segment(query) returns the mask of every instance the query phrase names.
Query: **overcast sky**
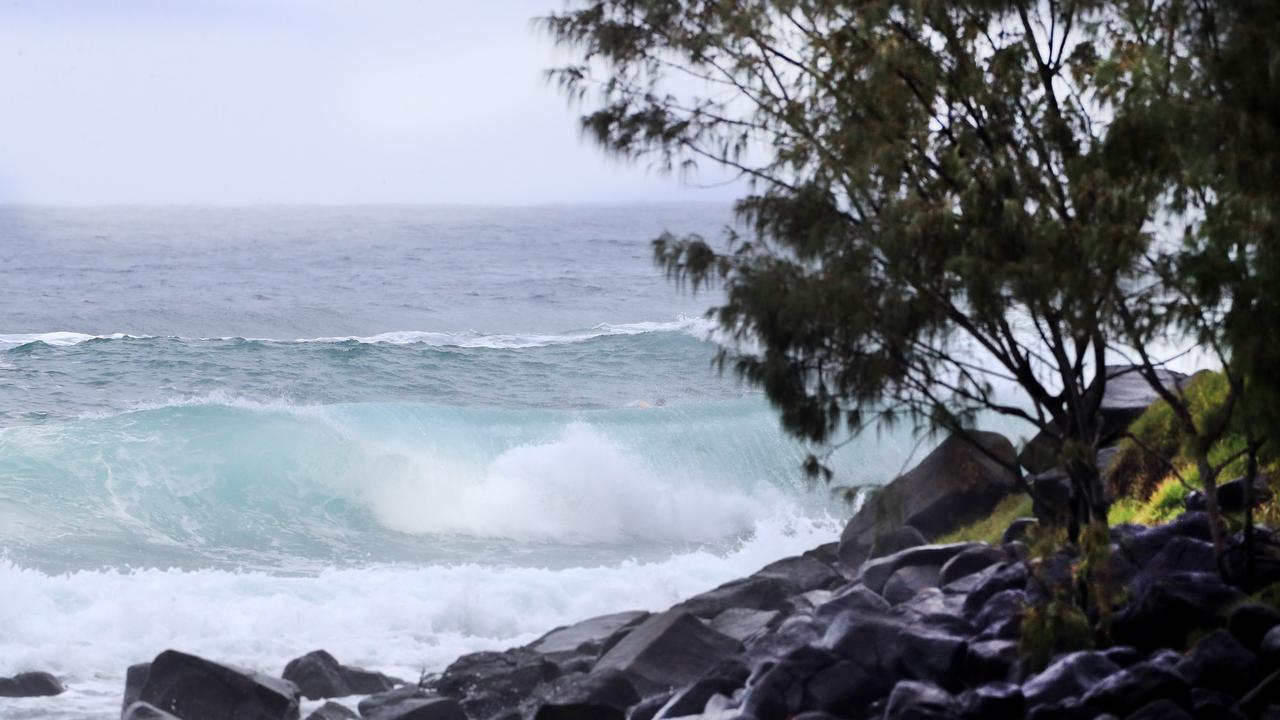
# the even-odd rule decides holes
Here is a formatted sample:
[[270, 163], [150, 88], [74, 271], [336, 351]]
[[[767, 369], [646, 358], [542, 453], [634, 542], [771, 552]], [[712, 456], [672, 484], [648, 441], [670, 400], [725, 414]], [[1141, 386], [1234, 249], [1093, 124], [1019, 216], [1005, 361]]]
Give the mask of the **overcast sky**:
[[561, 7], [560, 0], [0, 0], [0, 202], [67, 204], [148, 203], [356, 203], [379, 202], [521, 204], [554, 202], [723, 201], [740, 194], [739, 187], [702, 188], [724, 179], [706, 174], [690, 184], [611, 159], [579, 135], [576, 112], [540, 73], [558, 59], [548, 39], [530, 27], [530, 18]]

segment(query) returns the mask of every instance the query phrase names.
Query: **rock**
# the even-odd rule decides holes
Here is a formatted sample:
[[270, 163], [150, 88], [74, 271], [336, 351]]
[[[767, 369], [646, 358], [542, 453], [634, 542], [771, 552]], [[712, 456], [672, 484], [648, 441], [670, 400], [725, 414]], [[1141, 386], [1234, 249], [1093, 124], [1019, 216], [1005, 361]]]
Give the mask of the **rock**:
[[[449, 666], [431, 685], [441, 695], [457, 700], [468, 716], [486, 718], [506, 708], [513, 708], [530, 695], [533, 689], [560, 676], [561, 670], [543, 654], [523, 648], [500, 652], [479, 652], [462, 656]], [[361, 702], [361, 714], [367, 714]]]
[[988, 600], [973, 622], [984, 638], [1014, 639], [1018, 637], [1023, 616], [1029, 603], [1029, 598], [1024, 590], [1011, 589], [998, 592]]
[[1175, 536], [1141, 568], [1135, 579], [1135, 592], [1139, 592], [1142, 585], [1149, 583], [1161, 583], [1166, 576], [1179, 572], [1190, 572], [1216, 574], [1218, 570], [1213, 548], [1211, 543], [1186, 537]]
[[913, 565], [900, 568], [893, 573], [885, 584], [883, 592], [883, 596], [889, 604], [897, 605], [909, 600], [922, 590], [937, 587], [939, 578], [939, 567], [932, 565]]
[[979, 543], [957, 543], [944, 545], [927, 545], [911, 548], [886, 556], [868, 561], [860, 568], [858, 580], [870, 590], [877, 593], [882, 593], [885, 585], [890, 577], [901, 568], [916, 566], [932, 566], [939, 567], [960, 553], [971, 548], [983, 546]]
[[[1015, 449], [1007, 438], [994, 433], [974, 432], [967, 437], [951, 436], [914, 468], [876, 492], [853, 517], [842, 532], [839, 550], [841, 561], [854, 568], [868, 557], [877, 537], [885, 534], [885, 530], [907, 525], [917, 529], [927, 538], [937, 537], [987, 516], [1002, 499], [1019, 488]], [[973, 445], [970, 440], [1004, 462], [997, 462]]]
[[1260, 647], [1262, 640], [1271, 629], [1280, 625], [1280, 610], [1265, 604], [1251, 602], [1239, 605], [1232, 612], [1228, 621], [1228, 628], [1233, 636], [1249, 649], [1256, 652]]
[[965, 601], [963, 611], [966, 618], [974, 618], [980, 614], [987, 601], [1000, 592], [1013, 589], [1022, 590], [1026, 588], [1028, 576], [1026, 566], [1019, 562], [1011, 562], [988, 568], [969, 593]]
[[404, 685], [393, 690], [369, 696], [359, 701], [358, 706], [359, 714], [363, 717], [367, 717], [379, 711], [383, 708], [398, 704], [411, 699], [424, 699], [436, 696], [421, 689], [415, 685]]
[[1258, 717], [1271, 705], [1280, 704], [1280, 670], [1268, 676], [1260, 682], [1238, 701], [1237, 708], [1250, 717]]
[[1244, 598], [1240, 592], [1224, 584], [1217, 574], [1193, 573], [1166, 574], [1157, 583], [1154, 579], [1137, 587], [1134, 600], [1113, 617], [1112, 636], [1118, 642], [1149, 650], [1161, 647], [1180, 647], [1185, 645], [1187, 632], [1199, 628], [1215, 627], [1223, 624], [1227, 610]]
[[946, 585], [962, 577], [978, 572], [998, 563], [1008, 560], [1006, 554], [1000, 549], [981, 545], [964, 550], [945, 562], [941, 568], [939, 576], [939, 585]]
[[640, 702], [640, 697], [624, 673], [616, 670], [606, 670], [588, 675], [556, 691], [536, 711], [535, 720], [624, 720], [627, 708]]
[[1062, 468], [1056, 467], [1028, 478], [1027, 481], [1034, 499], [1033, 508], [1038, 522], [1052, 526], [1061, 526], [1071, 517], [1075, 493], [1074, 486], [1070, 478]]
[[877, 682], [884, 682], [899, 677], [926, 681], [950, 688], [959, 686], [966, 645], [963, 638], [916, 624], [903, 623], [899, 620], [851, 612], [838, 617], [832, 622], [822, 640], [822, 646], [853, 663]]
[[830, 565], [808, 555], [802, 555], [775, 561], [753, 574], [756, 577], [778, 579], [788, 586], [789, 594], [798, 594], [814, 590], [828, 590], [843, 582], [843, 577]]
[[1280, 666], [1280, 628], [1272, 628], [1263, 638], [1259, 645], [1258, 653], [1263, 662], [1270, 667]]
[[181, 719], [148, 703], [139, 701], [128, 705], [122, 710], [121, 720], [181, 720]]
[[1188, 512], [1163, 525], [1147, 528], [1136, 526], [1119, 526], [1113, 529], [1113, 537], [1117, 539], [1121, 549], [1136, 566], [1144, 567], [1167, 545], [1176, 537], [1182, 537], [1211, 542], [1210, 524], [1206, 514]]
[[742, 705], [743, 713], [760, 720], [786, 720], [802, 710], [818, 710], [845, 714], [863, 706], [888, 690], [883, 678], [866, 675], [861, 668], [840, 658], [829, 650], [809, 645], [795, 648], [771, 665], [762, 666], [757, 675], [747, 686]]
[[952, 695], [939, 687], [926, 683], [909, 680], [904, 680], [897, 683], [890, 695], [884, 716], [884, 720], [942, 720], [956, 717], [956, 701]]
[[124, 709], [137, 702], [141, 695], [142, 688], [145, 683], [151, 664], [147, 662], [129, 666], [126, 671], [126, 681], [122, 706], [122, 714]]
[[[299, 717], [300, 694], [293, 683], [173, 650], [165, 650], [153, 660], [140, 694], [140, 700], [182, 718], [276, 718], [295, 720]], [[228, 713], [226, 708], [234, 708], [234, 713]]]
[[913, 527], [906, 525], [897, 527], [876, 537], [868, 557], [872, 559], [882, 557], [899, 552], [903, 550], [928, 544], [928, 540], [920, 531]]
[[649, 618], [637, 627], [598, 660], [593, 673], [614, 668], [624, 672], [638, 691], [648, 694], [685, 685], [693, 681], [722, 660], [740, 651], [742, 647], [740, 642], [710, 628], [689, 613], [674, 609]]
[[646, 698], [635, 705], [628, 711], [627, 720], [652, 720], [660, 709], [668, 702], [673, 693], [662, 693]]
[[1060, 452], [1061, 440], [1053, 433], [1042, 429], [1026, 443], [1018, 455], [1019, 464], [1031, 474], [1043, 473], [1061, 463]]
[[1182, 667], [1182, 673], [1194, 685], [1220, 691], [1236, 696], [1242, 695], [1259, 679], [1257, 657], [1227, 631], [1219, 629], [1210, 633], [1199, 641]]
[[786, 607], [791, 594], [789, 584], [776, 577], [756, 576], [731, 581], [712, 590], [690, 598], [674, 606], [672, 611], [684, 611], [700, 618], [711, 619], [730, 607], [762, 610], [780, 610]]
[[294, 683], [305, 698], [316, 699], [374, 694], [392, 689], [397, 684], [383, 674], [341, 664], [325, 650], [316, 650], [289, 662], [284, 669], [283, 678]]
[[1109, 712], [1121, 717], [1136, 711], [1152, 701], [1163, 698], [1174, 701], [1180, 706], [1188, 705], [1190, 699], [1187, 681], [1174, 671], [1156, 664], [1148, 663], [1139, 663], [1102, 679], [1083, 696], [1083, 704], [1096, 712]]
[[0, 678], [0, 697], [21, 697], [54, 696], [62, 693], [65, 689], [59, 680], [51, 674], [46, 672], [24, 672], [9, 678]]
[[1192, 688], [1190, 695], [1190, 708], [1193, 716], [1199, 719], [1230, 720], [1246, 720], [1245, 716], [1235, 709], [1236, 699], [1229, 695], [1203, 688]]
[[968, 646], [964, 666], [966, 682], [971, 685], [994, 682], [1002, 683], [1014, 679], [1014, 670], [1020, 658], [1018, 643], [1012, 640], [997, 640], [972, 641]]
[[307, 716], [306, 720], [359, 720], [359, 715], [345, 706], [330, 700]]
[[1028, 707], [1027, 720], [1101, 720], [1101, 718], [1096, 718], [1084, 708], [1077, 698], [1069, 698], [1058, 702]]
[[[1245, 481], [1244, 477], [1239, 477], [1218, 486], [1216, 492], [1220, 513], [1231, 514], [1243, 512], [1245, 508]], [[1255, 507], [1270, 500], [1272, 496], [1269, 477], [1265, 475], [1259, 475], [1254, 479], [1253, 490], [1253, 503]], [[1194, 491], [1186, 497], [1186, 509], [1193, 511], [1204, 511], [1206, 507], [1204, 495], [1202, 491]]]
[[594, 660], [600, 653], [605, 644], [619, 633], [625, 633], [649, 617], [650, 613], [639, 611], [627, 611], [592, 618], [567, 626], [554, 629], [526, 647], [560, 665], [584, 657]]
[[777, 611], [754, 610], [743, 608], [728, 608], [711, 620], [710, 627], [714, 630], [743, 643], [768, 631], [782, 615]]
[[728, 660], [714, 667], [693, 683], [673, 695], [657, 714], [656, 718], [675, 718], [702, 713], [710, 699], [716, 695], [730, 696], [743, 687], [749, 677], [749, 670], [737, 660]]
[[964, 692], [958, 699], [960, 717], [966, 720], [1000, 720], [1024, 717], [1025, 700], [1020, 687], [1009, 682], [997, 682], [980, 686]]
[[944, 617], [963, 630], [956, 630], [964, 634], [972, 634], [975, 630], [971, 624], [960, 617], [965, 599], [962, 594], [948, 593], [936, 588], [924, 588], [909, 599], [897, 606], [895, 614], [918, 616], [924, 622], [930, 622]]
[[457, 701], [450, 698], [434, 697], [408, 697], [397, 703], [383, 705], [368, 713], [361, 711], [361, 715], [364, 720], [469, 720], [467, 715]]
[[1280, 537], [1265, 528], [1260, 527], [1255, 529], [1252, 552], [1253, 568], [1252, 576], [1248, 573], [1247, 556], [1243, 532], [1235, 533], [1230, 539], [1223, 561], [1231, 583], [1248, 592], [1253, 592], [1280, 581]]
[[1165, 699], [1158, 699], [1146, 705], [1128, 716], [1125, 720], [1195, 720], [1188, 713], [1171, 700]]
[[[1103, 444], [1108, 444], [1119, 438], [1133, 421], [1142, 415], [1148, 407], [1160, 399], [1159, 394], [1134, 366], [1106, 366], [1107, 380], [1099, 408], [1104, 436]], [[1155, 371], [1157, 379], [1167, 389], [1176, 389], [1188, 376], [1178, 372], [1161, 368]]]
[[1131, 666], [1146, 659], [1146, 655], [1133, 646], [1121, 645], [1108, 648], [1102, 651], [1107, 658], [1122, 668], [1126, 668]]
[[1031, 529], [1038, 527], [1039, 523], [1037, 519], [1033, 517], [1020, 517], [1011, 522], [1002, 535], [1001, 543], [1006, 544], [1014, 542], [1023, 541], [1027, 536]]
[[1108, 677], [1120, 671], [1119, 667], [1109, 660], [1101, 653], [1093, 651], [1081, 651], [1066, 655], [1056, 660], [1043, 671], [1023, 684], [1022, 688], [1028, 707], [1051, 704], [1070, 698], [1078, 697]]
[[882, 596], [870, 590], [860, 583], [853, 583], [836, 591], [828, 601], [815, 608], [814, 614], [819, 621], [828, 622], [839, 614], [848, 611], [858, 611], [876, 613], [886, 613], [892, 608]]

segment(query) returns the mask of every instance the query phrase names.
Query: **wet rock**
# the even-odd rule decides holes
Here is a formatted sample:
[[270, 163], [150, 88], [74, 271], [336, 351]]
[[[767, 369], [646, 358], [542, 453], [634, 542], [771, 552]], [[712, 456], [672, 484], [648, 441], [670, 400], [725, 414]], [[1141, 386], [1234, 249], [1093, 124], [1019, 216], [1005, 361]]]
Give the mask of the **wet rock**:
[[979, 545], [960, 552], [943, 565], [939, 574], [939, 585], [946, 585], [962, 577], [978, 572], [998, 563], [1008, 560], [1007, 556], [1001, 549], [983, 545]]
[[1048, 470], [1029, 477], [1026, 481], [1030, 488], [1034, 500], [1033, 507], [1037, 520], [1044, 525], [1061, 526], [1071, 515], [1075, 490], [1072, 480], [1060, 466]]
[[778, 611], [755, 610], [743, 608], [729, 608], [712, 619], [710, 623], [711, 628], [727, 636], [744, 643], [766, 632], [782, 617]]
[[1210, 633], [1200, 640], [1181, 669], [1186, 678], [1195, 685], [1239, 696], [1248, 690], [1259, 679], [1257, 657], [1227, 631], [1219, 629]]
[[359, 720], [359, 715], [345, 706], [330, 700], [307, 716], [306, 720]]
[[1209, 521], [1206, 513], [1188, 512], [1163, 525], [1150, 528], [1135, 526], [1120, 526], [1113, 529], [1113, 536], [1118, 540], [1118, 544], [1121, 549], [1136, 566], [1144, 567], [1176, 537], [1182, 537], [1211, 542], [1211, 534]]
[[825, 629], [824, 623], [809, 615], [801, 614], [784, 619], [775, 629], [749, 640], [746, 644], [743, 660], [746, 665], [753, 667], [762, 662], [771, 661], [784, 655], [798, 647], [814, 643], [820, 639]]
[[1126, 720], [1195, 720], [1192, 716], [1174, 702], [1167, 699], [1158, 699], [1144, 706], [1127, 717]]
[[[1012, 640], [997, 640], [972, 641], [969, 645], [964, 663], [965, 679], [970, 684], [977, 684], [989, 682], [1005, 682], [1013, 679], [1015, 667], [1020, 657], [1018, 643]], [[1021, 690], [1018, 695], [1021, 699]]]
[[1027, 536], [1029, 531], [1033, 528], [1038, 527], [1039, 523], [1037, 519], [1033, 517], [1020, 517], [1011, 522], [1002, 535], [1001, 544], [1007, 544], [1012, 542], [1023, 541]]
[[864, 563], [859, 574], [859, 581], [873, 592], [882, 593], [885, 585], [891, 576], [902, 568], [918, 566], [928, 566], [939, 567], [963, 551], [976, 547], [983, 547], [978, 543], [957, 543], [944, 545], [928, 545], [911, 548]]
[[316, 650], [289, 662], [284, 669], [283, 678], [295, 684], [305, 698], [316, 699], [374, 694], [392, 689], [397, 684], [383, 674], [341, 664], [330, 654], [323, 650]]
[[122, 712], [121, 720], [182, 720], [173, 715], [145, 702], [138, 701], [127, 705]]
[[624, 673], [616, 670], [606, 670], [585, 676], [554, 692], [536, 711], [535, 720], [624, 720], [627, 708], [640, 702], [640, 697]]
[[627, 720], [652, 720], [658, 712], [669, 700], [673, 693], [662, 693], [648, 697], [635, 705], [628, 711]]
[[1190, 695], [1190, 709], [1193, 716], [1200, 720], [1247, 720], [1235, 707], [1236, 699], [1230, 695], [1203, 688], [1192, 688]]
[[[257, 717], [296, 720], [299, 716], [300, 693], [293, 683], [173, 650], [165, 650], [153, 660], [140, 694], [140, 700], [182, 718], [253, 718]], [[225, 708], [235, 708], [237, 714], [228, 716]]]
[[1280, 611], [1271, 606], [1258, 603], [1245, 603], [1238, 606], [1232, 611], [1228, 623], [1228, 628], [1232, 635], [1250, 650], [1257, 651], [1263, 639], [1270, 630], [1280, 625]]
[[682, 611], [704, 619], [712, 618], [729, 608], [742, 608], [760, 610], [780, 610], [786, 607], [791, 594], [789, 584], [776, 577], [758, 576], [749, 577], [732, 581], [714, 589], [688, 599], [673, 607], [671, 611]]
[[1228, 610], [1245, 597], [1237, 590], [1224, 584], [1218, 575], [1206, 573], [1173, 573], [1161, 577], [1158, 582], [1153, 578], [1137, 587], [1134, 600], [1114, 617], [1112, 629], [1113, 637], [1117, 642], [1149, 650], [1161, 647], [1179, 647], [1185, 645], [1187, 633], [1197, 628], [1216, 627], [1224, 624]]
[[1105, 649], [1102, 652], [1107, 658], [1122, 668], [1126, 668], [1131, 666], [1146, 659], [1147, 656], [1136, 648], [1131, 646], [1121, 645]]
[[1211, 543], [1191, 538], [1175, 536], [1158, 552], [1142, 566], [1135, 579], [1135, 591], [1140, 591], [1145, 584], [1160, 583], [1166, 577], [1174, 573], [1187, 572], [1214, 574], [1218, 572], [1217, 564]]
[[[1240, 477], [1224, 483], [1217, 487], [1217, 499], [1220, 512], [1227, 514], [1231, 514], [1243, 512], [1245, 508], [1245, 491], [1246, 485], [1245, 478]], [[1253, 503], [1255, 507], [1269, 501], [1272, 496], [1270, 485], [1270, 478], [1264, 475], [1260, 475], [1254, 479], [1253, 488]], [[1194, 491], [1187, 496], [1186, 503], [1186, 509], [1194, 511], [1202, 511], [1206, 509], [1206, 503], [1202, 491]]]
[[928, 540], [918, 529], [909, 526], [900, 526], [876, 537], [869, 555], [869, 559], [879, 558], [899, 552], [903, 550], [928, 544]]
[[1009, 682], [998, 682], [980, 686], [964, 692], [958, 699], [960, 717], [966, 720], [1003, 720], [1023, 717], [1025, 709], [1025, 700], [1020, 687]]
[[[441, 695], [457, 700], [469, 716], [486, 718], [505, 708], [515, 707], [539, 685], [559, 677], [562, 671], [543, 654], [523, 648], [500, 652], [480, 652], [462, 656], [447, 668], [431, 685]], [[362, 701], [361, 712], [366, 715]]]
[[803, 555], [781, 559], [771, 563], [755, 573], [755, 577], [778, 579], [788, 586], [789, 594], [798, 594], [814, 590], [829, 590], [843, 582], [843, 577], [829, 564], [807, 555]]
[[1021, 620], [1030, 601], [1025, 590], [1011, 589], [998, 592], [987, 601], [973, 621], [973, 625], [978, 629], [984, 638], [1014, 639], [1018, 636], [1021, 626]]
[[802, 710], [818, 710], [834, 712], [847, 712], [859, 707], [888, 691], [883, 678], [874, 678], [827, 649], [806, 645], [794, 649], [772, 664], [765, 666], [747, 686], [742, 707], [744, 713], [761, 720], [786, 720]]
[[50, 673], [44, 672], [24, 672], [8, 678], [0, 678], [0, 697], [21, 697], [54, 696], [62, 693], [65, 689], [60, 681]]
[[[1161, 398], [1147, 379], [1132, 366], [1106, 366], [1107, 380], [1099, 408], [1104, 434], [1104, 444], [1115, 440], [1152, 404]], [[1177, 388], [1189, 376], [1172, 370], [1157, 369], [1156, 379], [1167, 389]]]
[[730, 696], [745, 685], [749, 675], [748, 669], [738, 660], [730, 660], [718, 664], [690, 685], [677, 692], [657, 714], [657, 718], [675, 718], [702, 713], [710, 699], [717, 695]]
[[936, 588], [928, 587], [920, 590], [908, 600], [898, 605], [896, 610], [900, 613], [914, 615], [923, 621], [927, 618], [935, 618], [945, 616], [951, 622], [963, 623], [958, 627], [963, 627], [962, 634], [969, 634], [975, 631], [972, 625], [960, 617], [965, 599], [962, 594], [948, 593]]
[[687, 612], [672, 610], [647, 619], [598, 660], [595, 671], [614, 669], [624, 672], [638, 691], [648, 694], [686, 685], [696, 679], [724, 659], [740, 651], [742, 647], [738, 641], [712, 629]]
[[885, 720], [943, 720], [956, 717], [956, 700], [951, 694], [936, 686], [928, 683], [908, 680], [904, 680], [896, 684], [889, 697], [884, 716]]
[[903, 567], [894, 572], [886, 582], [882, 593], [885, 600], [891, 604], [897, 605], [911, 599], [919, 592], [928, 588], [937, 588], [939, 576], [939, 567], [932, 565], [913, 565], [907, 567]]
[[1029, 707], [1047, 705], [1071, 698], [1079, 697], [1106, 678], [1121, 670], [1102, 653], [1091, 651], [1082, 651], [1065, 655], [1049, 665], [1046, 669], [1023, 684], [1022, 690]]
[[141, 695], [142, 688], [145, 683], [151, 664], [147, 662], [129, 666], [126, 671], [126, 681], [122, 709], [127, 708], [139, 699]]
[[390, 691], [369, 696], [359, 701], [358, 706], [359, 714], [363, 717], [367, 717], [384, 707], [394, 705], [410, 699], [421, 699], [435, 697], [432, 693], [427, 692], [414, 685], [405, 685]]
[[1102, 679], [1083, 696], [1084, 704], [1095, 711], [1112, 713], [1122, 717], [1136, 711], [1152, 701], [1163, 698], [1184, 706], [1189, 703], [1189, 688], [1187, 682], [1177, 673], [1165, 667], [1150, 663], [1139, 663]]
[[852, 583], [836, 591], [828, 601], [815, 608], [814, 614], [817, 619], [824, 622], [828, 622], [838, 615], [848, 611], [854, 611], [886, 614], [891, 608], [890, 604], [879, 594], [870, 590], [860, 583]]
[[[842, 533], [839, 550], [840, 558], [847, 566], [855, 567], [867, 558], [878, 537], [885, 534], [884, 529], [907, 525], [917, 529], [927, 538], [937, 537], [986, 516], [1005, 497], [1019, 488], [1015, 451], [1008, 439], [995, 433], [973, 432], [966, 437], [952, 436], [946, 440], [917, 466], [884, 487], [869, 499], [847, 525]], [[991, 455], [1001, 458], [1003, 464], [992, 459]], [[983, 451], [974, 446], [973, 442], [980, 444]]]
[[1259, 644], [1259, 648], [1258, 653], [1262, 661], [1270, 667], [1275, 667], [1280, 666], [1280, 627], [1273, 628], [1264, 635], [1262, 640]]
[[961, 676], [960, 668], [965, 652], [965, 642], [963, 638], [916, 624], [905, 624], [900, 621], [876, 616], [848, 613], [837, 618], [828, 629], [821, 644], [854, 664], [878, 683], [901, 677], [931, 682], [946, 687], [956, 687]]
[[361, 711], [361, 715], [364, 720], [469, 720], [467, 715], [457, 701], [450, 698], [434, 697], [408, 697], [397, 703], [383, 705], [368, 713]]
[[1238, 701], [1237, 708], [1250, 717], [1257, 717], [1271, 706], [1280, 703], [1280, 670], [1268, 676], [1260, 682]]
[[984, 577], [968, 594], [964, 606], [964, 615], [968, 618], [973, 618], [979, 615], [987, 602], [995, 595], [1003, 591], [1013, 589], [1022, 590], [1026, 588], [1028, 575], [1025, 565], [1019, 562], [1011, 562], [991, 567], [983, 573]]
[[642, 611], [627, 611], [592, 618], [567, 626], [554, 629], [526, 647], [560, 665], [585, 657], [594, 660], [601, 652], [605, 644], [620, 633], [625, 633], [651, 615]]

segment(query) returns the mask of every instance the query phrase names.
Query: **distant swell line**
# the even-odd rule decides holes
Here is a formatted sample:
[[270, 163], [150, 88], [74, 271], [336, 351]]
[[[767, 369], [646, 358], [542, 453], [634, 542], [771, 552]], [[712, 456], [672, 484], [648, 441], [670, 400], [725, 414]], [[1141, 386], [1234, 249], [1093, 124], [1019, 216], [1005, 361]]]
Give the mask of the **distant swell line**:
[[561, 333], [531, 334], [487, 333], [472, 331], [449, 332], [429, 331], [396, 331], [367, 336], [341, 336], [289, 339], [253, 337], [197, 337], [138, 335], [123, 333], [97, 335], [65, 331], [23, 334], [0, 334], [0, 350], [7, 350], [38, 343], [54, 347], [67, 347], [94, 340], [132, 340], [169, 339], [190, 342], [242, 341], [287, 344], [334, 344], [347, 343], [495, 349], [524, 349], [576, 343], [603, 337], [640, 335], [656, 333], [681, 333], [705, 339], [714, 332], [714, 324], [705, 319], [682, 316], [675, 321], [614, 324], [602, 323], [591, 328]]

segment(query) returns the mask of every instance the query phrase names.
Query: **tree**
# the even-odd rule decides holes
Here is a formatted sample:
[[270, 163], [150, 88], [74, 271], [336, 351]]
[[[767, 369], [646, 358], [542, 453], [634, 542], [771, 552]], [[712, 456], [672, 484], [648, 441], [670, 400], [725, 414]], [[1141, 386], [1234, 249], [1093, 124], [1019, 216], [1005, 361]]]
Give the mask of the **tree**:
[[[1110, 109], [1096, 92], [1097, 72], [1118, 49], [1143, 37], [1143, 13], [1101, 3], [895, 0], [590, 0], [544, 19], [543, 25], [578, 61], [551, 73], [572, 97], [595, 103], [582, 120], [585, 132], [609, 151], [674, 171], [708, 163], [733, 169], [751, 181], [752, 192], [735, 206], [744, 231], [731, 233], [723, 250], [698, 236], [664, 236], [655, 243], [656, 257], [672, 277], [695, 287], [722, 282], [726, 298], [714, 314], [725, 330], [759, 341], [759, 353], [725, 350], [720, 360], [760, 387], [779, 409], [786, 430], [820, 444], [879, 422], [915, 421], [932, 430], [965, 433], [982, 410], [1017, 417], [1054, 439], [1076, 498], [1068, 520], [1074, 536], [1083, 522], [1105, 523], [1109, 504], [1096, 467], [1096, 451], [1115, 428], [1105, 428], [1098, 410], [1108, 378], [1107, 354], [1127, 345], [1132, 331], [1114, 313], [1143, 280], [1158, 186], [1112, 156]], [[1000, 387], [1016, 386], [1026, 401], [1011, 399]], [[810, 472], [824, 471], [813, 457]]]

